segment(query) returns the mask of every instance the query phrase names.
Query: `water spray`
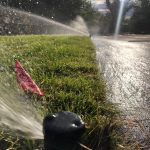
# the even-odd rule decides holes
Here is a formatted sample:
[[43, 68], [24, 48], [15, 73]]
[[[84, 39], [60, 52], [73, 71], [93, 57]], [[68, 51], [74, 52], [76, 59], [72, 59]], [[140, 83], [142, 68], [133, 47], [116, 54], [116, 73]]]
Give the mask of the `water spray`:
[[120, 0], [120, 5], [118, 13], [117, 21], [115, 30], [114, 37], [116, 39], [120, 31], [120, 28], [123, 14], [125, 2], [125, 0]]
[[2, 17], [0, 17], [0, 34], [5, 35], [10, 34], [14, 35], [23, 34], [56, 34], [75, 35], [89, 36], [88, 30], [86, 31], [82, 31], [81, 29], [77, 29], [74, 27], [69, 26], [53, 20], [33, 14], [28, 12], [22, 11], [8, 7], [5, 7], [0, 5], [0, 13]]

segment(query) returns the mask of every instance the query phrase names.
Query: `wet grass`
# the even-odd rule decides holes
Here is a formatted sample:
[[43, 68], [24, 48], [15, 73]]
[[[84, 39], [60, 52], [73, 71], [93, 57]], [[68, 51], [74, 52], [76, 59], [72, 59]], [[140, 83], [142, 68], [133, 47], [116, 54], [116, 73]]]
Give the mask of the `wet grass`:
[[[16, 59], [18, 59], [43, 91], [44, 91], [45, 95], [44, 97], [39, 97], [33, 94], [28, 93], [32, 103], [37, 109], [42, 116], [44, 116], [49, 113], [61, 111], [71, 111], [80, 115], [87, 125], [87, 129], [81, 141], [83, 143], [94, 150], [107, 149], [105, 150], [113, 149], [117, 149], [118, 145], [121, 140], [116, 132], [117, 124], [117, 117], [118, 112], [114, 106], [109, 102], [106, 101], [106, 88], [105, 83], [102, 78], [96, 60], [96, 54], [95, 49], [91, 41], [88, 37], [66, 36], [0, 36], [0, 80], [17, 88], [14, 68]], [[41, 142], [22, 139], [1, 132], [0, 141], [0, 148], [3, 149], [9, 148], [23, 150], [29, 150], [38, 149]], [[16, 135], [14, 131], [12, 135]]]

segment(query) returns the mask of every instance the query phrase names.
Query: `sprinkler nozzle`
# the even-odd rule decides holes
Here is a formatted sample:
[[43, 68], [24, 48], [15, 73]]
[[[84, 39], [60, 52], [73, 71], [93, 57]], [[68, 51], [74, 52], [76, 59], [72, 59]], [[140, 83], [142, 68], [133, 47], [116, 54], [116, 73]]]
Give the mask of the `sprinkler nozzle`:
[[85, 129], [85, 124], [82, 120], [77, 114], [70, 112], [60, 112], [49, 115], [47, 115], [44, 119], [43, 124], [44, 142], [45, 146], [45, 150], [74, 150], [78, 149], [79, 145], [77, 144], [82, 134], [84, 133]]

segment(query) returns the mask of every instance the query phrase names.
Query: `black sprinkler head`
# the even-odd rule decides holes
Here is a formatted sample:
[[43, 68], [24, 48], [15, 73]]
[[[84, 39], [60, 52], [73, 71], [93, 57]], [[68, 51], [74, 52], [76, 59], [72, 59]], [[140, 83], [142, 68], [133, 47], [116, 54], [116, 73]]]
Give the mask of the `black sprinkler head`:
[[60, 112], [49, 115], [47, 115], [44, 119], [43, 124], [44, 140], [45, 146], [45, 150], [77, 150], [79, 145], [77, 143], [84, 132], [85, 130], [85, 124], [79, 116], [74, 113], [70, 112]]

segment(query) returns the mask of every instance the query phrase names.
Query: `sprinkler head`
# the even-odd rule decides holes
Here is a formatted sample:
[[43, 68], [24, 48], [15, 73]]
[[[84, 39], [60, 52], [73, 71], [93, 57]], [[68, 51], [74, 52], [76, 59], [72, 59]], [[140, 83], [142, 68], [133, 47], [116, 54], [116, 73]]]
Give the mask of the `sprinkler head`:
[[77, 144], [82, 134], [84, 133], [85, 129], [85, 124], [79, 116], [74, 113], [70, 112], [59, 112], [49, 115], [48, 115], [44, 118], [43, 125], [44, 138], [45, 150], [74, 150], [78, 149], [79, 145]]

